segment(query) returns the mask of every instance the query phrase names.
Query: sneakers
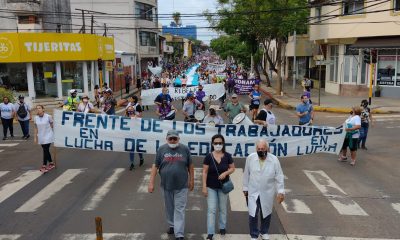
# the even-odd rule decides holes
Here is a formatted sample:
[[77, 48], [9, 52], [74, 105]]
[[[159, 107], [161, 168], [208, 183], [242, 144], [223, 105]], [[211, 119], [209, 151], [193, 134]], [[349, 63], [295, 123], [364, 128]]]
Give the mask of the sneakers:
[[142, 166], [144, 163], [144, 159], [142, 159], [144, 158], [140, 159], [140, 163], [139, 166]]
[[27, 139], [31, 138], [30, 137], [29, 133], [28, 135], [23, 137], [23, 139], [27, 140]]
[[52, 162], [48, 164], [50, 165], [47, 166], [47, 170], [49, 171], [55, 168], [55, 164]]
[[261, 235], [263, 240], [269, 240], [269, 235], [267, 234], [263, 234]]
[[220, 233], [221, 235], [225, 235], [226, 233], [226, 229], [220, 229]]
[[338, 161], [342, 162], [346, 162], [347, 161], [347, 157], [341, 156], [339, 156]]
[[8, 138], [7, 137], [3, 137], [3, 140], [8, 140]]
[[129, 169], [131, 172], [134, 168], [135, 169], [134, 165], [135, 164], [131, 163]]
[[212, 240], [213, 238], [213, 234], [208, 234], [207, 238], [205, 239], [208, 240]]
[[167, 230], [167, 234], [171, 235], [174, 234], [174, 229], [175, 228], [171, 227]]
[[40, 172], [45, 173], [49, 172], [48, 171], [47, 167], [44, 165], [40, 168]]

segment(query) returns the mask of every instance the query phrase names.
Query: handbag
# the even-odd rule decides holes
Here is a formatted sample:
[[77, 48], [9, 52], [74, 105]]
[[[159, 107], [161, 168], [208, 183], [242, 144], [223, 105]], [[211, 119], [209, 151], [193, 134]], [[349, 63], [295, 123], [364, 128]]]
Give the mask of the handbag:
[[[221, 183], [223, 182], [219, 180], [222, 186], [222, 188], [221, 189], [224, 194], [227, 194], [233, 190], [234, 188], [233, 182], [230, 179], [224, 183]], [[219, 175], [219, 173], [216, 165], [215, 160], [211, 152], [210, 154], [211, 156], [216, 170], [219, 178], [220, 173]]]

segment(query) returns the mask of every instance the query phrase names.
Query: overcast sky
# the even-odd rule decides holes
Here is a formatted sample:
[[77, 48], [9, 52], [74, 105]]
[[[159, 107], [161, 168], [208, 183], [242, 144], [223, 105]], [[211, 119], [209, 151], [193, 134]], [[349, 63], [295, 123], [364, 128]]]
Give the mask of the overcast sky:
[[[158, 10], [159, 14], [171, 14], [174, 12], [179, 12], [182, 14], [199, 14], [208, 9], [212, 12], [215, 12], [216, 0], [158, 0]], [[199, 17], [182, 17], [182, 25], [195, 25], [198, 27], [209, 27], [207, 20], [203, 17]], [[198, 39], [208, 44], [212, 38], [217, 38], [218, 34], [209, 29], [197, 29]], [[159, 15], [159, 21], [164, 25], [169, 25], [173, 20], [171, 16], [167, 16]]]

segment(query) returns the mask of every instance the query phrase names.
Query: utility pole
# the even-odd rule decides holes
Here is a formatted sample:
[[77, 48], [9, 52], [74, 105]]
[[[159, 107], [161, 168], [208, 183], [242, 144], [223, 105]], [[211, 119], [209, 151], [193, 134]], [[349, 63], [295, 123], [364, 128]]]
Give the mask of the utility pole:
[[297, 69], [296, 52], [296, 41], [297, 39], [296, 32], [295, 30], [293, 36], [294, 48], [294, 52], [293, 69], [293, 89], [295, 89], [296, 85], [297, 73]]
[[103, 36], [106, 37], [107, 37], [107, 30], [106, 23], [104, 23], [104, 32]]
[[94, 23], [94, 17], [95, 16], [91, 15], [91, 34], [94, 34], [94, 27], [93, 29]]
[[84, 33], [85, 33], [85, 15], [84, 11], [86, 11], [82, 9], [81, 12], [82, 10], [82, 27], [81, 32]]

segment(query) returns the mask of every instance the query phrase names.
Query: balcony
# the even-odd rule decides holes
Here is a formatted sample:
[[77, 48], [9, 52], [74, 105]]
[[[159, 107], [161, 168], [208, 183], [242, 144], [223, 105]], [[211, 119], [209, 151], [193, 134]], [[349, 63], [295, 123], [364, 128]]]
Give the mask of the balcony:
[[140, 53], [146, 55], [158, 55], [157, 47], [155, 46], [141, 46], [140, 49]]
[[40, 11], [40, 5], [41, 1], [39, 0], [7, 0], [7, 7], [9, 10], [18, 11], [25, 11], [29, 12]]

